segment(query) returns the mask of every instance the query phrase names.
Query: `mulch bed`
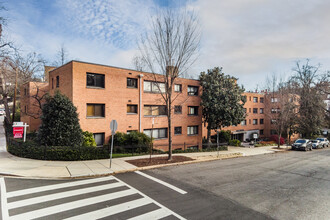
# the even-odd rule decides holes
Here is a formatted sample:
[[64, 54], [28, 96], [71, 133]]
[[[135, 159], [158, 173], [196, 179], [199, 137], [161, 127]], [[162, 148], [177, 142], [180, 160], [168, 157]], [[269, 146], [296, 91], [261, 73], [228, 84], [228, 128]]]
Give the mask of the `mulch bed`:
[[129, 160], [125, 161], [127, 162], [134, 165], [138, 167], [150, 166], [154, 165], [167, 164], [175, 163], [195, 160], [193, 159], [188, 157], [182, 156], [172, 156], [172, 160], [170, 161], [168, 161], [168, 157], [167, 156], [165, 157], [153, 157], [152, 156], [151, 163], [149, 158], [139, 159], [133, 160]]

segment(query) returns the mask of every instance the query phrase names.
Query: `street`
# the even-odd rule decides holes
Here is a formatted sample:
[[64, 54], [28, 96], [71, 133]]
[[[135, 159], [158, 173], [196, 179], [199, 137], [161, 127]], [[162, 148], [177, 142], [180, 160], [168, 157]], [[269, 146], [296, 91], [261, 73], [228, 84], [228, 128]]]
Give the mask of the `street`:
[[[6, 219], [6, 212], [11, 219], [116, 219], [246, 219], [330, 219], [330, 165], [330, 148], [310, 152], [294, 151], [255, 156], [178, 166], [173, 166], [150, 170], [125, 173], [112, 176], [91, 179], [69, 180], [42, 180], [5, 177], [1, 187], [1, 209], [2, 217]], [[5, 186], [7, 192], [3, 192]]]

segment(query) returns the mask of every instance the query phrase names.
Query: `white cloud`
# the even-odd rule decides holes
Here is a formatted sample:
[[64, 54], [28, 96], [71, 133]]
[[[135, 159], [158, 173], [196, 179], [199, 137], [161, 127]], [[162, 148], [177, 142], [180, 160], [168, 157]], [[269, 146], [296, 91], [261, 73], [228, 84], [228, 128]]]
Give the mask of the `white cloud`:
[[264, 79], [264, 75], [273, 73], [274, 72], [279, 74], [285, 71], [290, 72], [295, 60], [302, 59], [310, 57], [315, 59], [315, 63], [319, 60], [326, 60], [325, 66], [330, 67], [330, 45], [329, 41], [330, 27], [328, 24], [330, 17], [328, 10], [330, 7], [330, 2], [319, 0], [302, 2], [298, 0], [285, 1], [283, 0], [270, 1], [254, 0], [247, 1], [243, 0], [237, 0], [233, 1], [229, 0], [218, 1], [214, 0], [200, 0], [192, 4], [198, 8], [203, 26], [203, 31], [202, 52], [200, 61], [195, 69], [205, 70], [217, 66], [223, 66], [225, 72], [233, 75], [239, 77], [244, 84], [249, 88], [255, 88], [255, 82], [261, 84]]
[[[200, 56], [191, 69], [191, 73], [196, 77], [202, 71], [218, 66], [222, 66], [225, 72], [239, 78], [239, 82], [244, 84], [249, 89], [255, 88], [257, 84], [262, 85], [267, 74], [275, 73], [279, 74], [290, 73], [295, 61], [299, 59], [312, 58], [313, 63], [321, 62], [324, 69], [330, 69], [330, 26], [328, 25], [330, 18], [328, 11], [330, 7], [330, 1], [320, 0], [307, 1], [293, 0], [248, 0], [199, 0], [179, 3], [174, 7], [183, 7], [187, 4], [188, 11], [193, 10], [199, 14], [202, 27], [203, 36]], [[151, 0], [122, 1], [114, 0], [83, 0], [79, 1], [71, 0], [56, 0], [49, 7], [49, 11], [43, 11], [36, 3], [20, 2], [10, 8], [10, 21], [8, 26], [11, 37], [27, 51], [35, 51], [44, 54], [51, 62], [63, 42], [71, 58], [85, 61], [132, 68], [131, 60], [136, 51], [136, 41], [143, 32], [148, 29], [149, 19], [157, 13], [155, 1]]]

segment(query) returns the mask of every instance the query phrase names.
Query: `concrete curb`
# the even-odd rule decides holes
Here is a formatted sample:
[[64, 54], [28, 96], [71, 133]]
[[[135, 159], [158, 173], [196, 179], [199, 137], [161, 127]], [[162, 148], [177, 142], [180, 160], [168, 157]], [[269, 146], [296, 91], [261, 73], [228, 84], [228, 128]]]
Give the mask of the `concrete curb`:
[[208, 158], [189, 161], [179, 162], [178, 163], [162, 164], [150, 166], [142, 167], [137, 167], [133, 169], [122, 170], [114, 172], [102, 174], [88, 175], [75, 176], [67, 177], [48, 177], [28, 176], [22, 176], [6, 173], [1, 173], [9, 177], [15, 178], [30, 179], [46, 179], [59, 180], [80, 179], [101, 177], [114, 175], [116, 174], [132, 172], [142, 170], [146, 170], [159, 168], [163, 167], [174, 166], [204, 162], [206, 162], [225, 159], [229, 159], [234, 158], [243, 157], [243, 153], [232, 153], [230, 154], [224, 154], [219, 156], [221, 157], [210, 157]]

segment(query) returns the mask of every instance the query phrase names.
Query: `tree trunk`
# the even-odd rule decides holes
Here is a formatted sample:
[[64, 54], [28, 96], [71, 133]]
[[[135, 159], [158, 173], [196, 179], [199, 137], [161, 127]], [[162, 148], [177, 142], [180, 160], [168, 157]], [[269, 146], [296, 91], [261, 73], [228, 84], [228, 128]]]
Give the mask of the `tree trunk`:
[[8, 123], [12, 124], [12, 122], [10, 116], [10, 112], [8, 104], [8, 101], [7, 94], [3, 94], [3, 102], [5, 109], [6, 118]]
[[207, 126], [207, 140], [208, 148], [210, 148], [211, 142], [211, 130], [210, 126]]
[[168, 110], [167, 108], [168, 116], [168, 139], [169, 149], [168, 160], [171, 161], [172, 159], [172, 131], [171, 126], [172, 128], [171, 123], [171, 106], [172, 102], [171, 97], [171, 93], [169, 93], [168, 96]]

